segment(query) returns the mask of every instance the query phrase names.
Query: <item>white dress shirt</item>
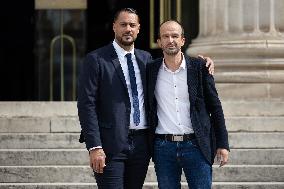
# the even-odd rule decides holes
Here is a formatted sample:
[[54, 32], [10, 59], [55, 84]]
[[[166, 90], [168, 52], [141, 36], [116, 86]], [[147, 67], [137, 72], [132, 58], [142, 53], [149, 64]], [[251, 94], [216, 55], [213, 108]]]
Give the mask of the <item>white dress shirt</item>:
[[188, 89], [187, 80], [187, 74], [186, 63], [183, 55], [182, 58], [182, 62], [179, 68], [174, 72], [168, 69], [164, 61], [164, 59], [158, 73], [156, 87], [154, 92], [157, 102], [157, 106], [158, 124], [156, 130], [156, 134], [186, 134], [193, 133], [192, 125], [190, 117], [190, 105]]
[[[126, 83], [130, 101], [131, 103], [130, 123], [130, 129], [143, 129], [147, 128], [146, 122], [145, 111], [144, 99], [143, 86], [142, 82], [139, 68], [137, 62], [134, 52], [134, 47], [130, 52], [126, 51], [117, 44], [115, 40], [114, 39], [113, 44], [113, 45], [118, 56], [121, 67], [122, 68]], [[129, 53], [133, 54], [132, 55], [132, 60], [134, 68], [136, 80], [138, 95], [139, 102], [140, 118], [140, 122], [138, 126], [136, 126], [133, 120], [133, 115], [134, 111], [133, 106], [133, 100], [131, 87], [129, 73], [127, 63], [127, 58], [124, 56]]]

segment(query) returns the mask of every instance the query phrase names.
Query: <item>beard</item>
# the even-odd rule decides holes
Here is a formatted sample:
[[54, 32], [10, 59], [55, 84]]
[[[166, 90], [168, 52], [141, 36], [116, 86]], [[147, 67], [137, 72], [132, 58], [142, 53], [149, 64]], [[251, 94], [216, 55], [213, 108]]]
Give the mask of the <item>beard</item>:
[[[118, 36], [116, 36], [116, 38], [120, 44], [122, 44], [124, 46], [129, 46], [133, 45], [136, 39], [136, 38], [130, 35], [124, 34], [122, 37]], [[127, 39], [130, 38], [132, 39]]]
[[165, 46], [167, 47], [162, 47], [163, 52], [168, 55], [170, 56], [174, 56], [175, 55], [179, 53], [177, 52], [179, 52], [181, 48], [176, 45], [178, 44], [174, 44], [174, 46], [173, 47], [169, 47]]

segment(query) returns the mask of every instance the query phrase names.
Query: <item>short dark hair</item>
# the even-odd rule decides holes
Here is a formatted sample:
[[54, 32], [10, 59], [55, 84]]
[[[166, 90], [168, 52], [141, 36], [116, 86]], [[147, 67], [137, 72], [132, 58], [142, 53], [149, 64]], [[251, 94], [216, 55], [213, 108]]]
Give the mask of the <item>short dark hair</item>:
[[167, 22], [175, 22], [176, 23], [181, 27], [182, 31], [181, 36], [184, 37], [184, 29], [182, 25], [179, 21], [175, 20], [166, 20], [162, 22], [159, 27], [158, 39], [160, 39], [161, 35], [160, 37], [160, 30], [161, 26]]
[[115, 22], [118, 18], [121, 12], [125, 12], [130, 13], [137, 15], [138, 19], [138, 23], [139, 21], [139, 16], [136, 10], [132, 8], [124, 8], [120, 9], [115, 13], [113, 22]]

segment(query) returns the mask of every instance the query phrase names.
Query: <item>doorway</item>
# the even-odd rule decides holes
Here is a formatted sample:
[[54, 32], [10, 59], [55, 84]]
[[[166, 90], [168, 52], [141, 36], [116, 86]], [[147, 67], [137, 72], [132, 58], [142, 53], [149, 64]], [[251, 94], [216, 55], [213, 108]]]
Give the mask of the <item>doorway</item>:
[[[0, 4], [4, 7], [0, 14], [0, 21], [1, 25], [0, 36], [0, 80], [1, 84], [0, 101], [39, 101], [58, 100], [71, 101], [76, 99], [76, 94], [74, 94], [74, 78], [72, 74], [74, 65], [72, 65], [74, 44], [72, 47], [70, 40], [65, 41], [67, 45], [64, 52], [66, 62], [64, 72], [64, 86], [62, 90], [62, 80], [59, 75], [61, 71], [59, 65], [60, 53], [58, 43], [53, 46], [54, 53], [53, 60], [58, 63], [54, 65], [54, 76], [52, 83], [50, 76], [50, 53], [51, 41], [59, 32], [60, 14], [60, 10], [46, 11], [43, 10], [39, 11], [35, 9], [35, 0], [28, 0], [26, 1], [20, 1], [15, 5], [14, 1], [4, 1]], [[140, 21], [141, 27], [139, 35], [135, 43], [135, 47], [148, 51], [156, 58], [161, 56], [161, 50], [153, 47], [150, 43], [155, 43], [159, 26], [160, 18], [162, 12], [171, 15], [177, 14], [178, 10], [181, 12], [180, 18], [185, 30], [185, 35], [186, 39], [185, 50], [192, 39], [196, 37], [198, 33], [198, 7], [199, 1], [177, 0], [145, 0], [141, 1], [125, 0], [106, 0], [102, 1], [86, 0], [87, 4], [87, 9], [83, 10], [66, 10], [64, 13], [64, 27], [66, 34], [72, 37], [76, 43], [76, 72], [75, 76], [77, 76], [84, 56], [87, 53], [113, 41], [114, 35], [112, 30], [113, 16], [117, 10], [126, 7], [130, 7], [136, 9], [140, 17]], [[161, 9], [161, 4], [167, 8]], [[150, 24], [153, 17], [154, 24]], [[176, 10], [178, 4], [181, 6]], [[153, 2], [155, 6], [151, 8]], [[53, 91], [50, 91], [51, 86]], [[152, 28], [154, 32], [151, 33]]]
[[35, 95], [34, 92], [35, 80], [34, 75], [35, 71], [34, 56], [33, 48], [34, 50], [34, 1], [30, 0], [28, 1], [17, 1], [15, 5], [15, 1], [5, 1], [1, 2], [0, 21], [1, 25], [0, 36], [0, 84], [1, 88], [0, 97], [0, 101], [11, 101], [34, 100]]

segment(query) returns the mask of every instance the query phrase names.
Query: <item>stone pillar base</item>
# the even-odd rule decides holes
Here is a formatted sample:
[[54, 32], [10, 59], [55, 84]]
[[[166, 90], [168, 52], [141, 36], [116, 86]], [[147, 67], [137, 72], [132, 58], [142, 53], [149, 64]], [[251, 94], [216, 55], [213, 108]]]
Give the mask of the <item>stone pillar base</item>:
[[233, 41], [225, 40], [219, 42], [215, 40], [208, 40], [208, 38], [205, 40], [196, 39], [187, 51], [190, 56], [196, 56], [200, 54], [211, 57], [214, 60], [216, 69], [215, 78], [220, 97], [225, 100], [284, 100], [284, 40], [237, 40]]

